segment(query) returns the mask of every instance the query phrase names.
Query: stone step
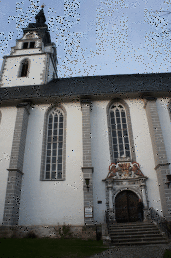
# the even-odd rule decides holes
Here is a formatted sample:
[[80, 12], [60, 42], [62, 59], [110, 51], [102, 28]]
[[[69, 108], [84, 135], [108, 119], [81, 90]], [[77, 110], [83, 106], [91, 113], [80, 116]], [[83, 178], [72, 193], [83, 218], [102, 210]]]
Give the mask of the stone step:
[[151, 245], [155, 244], [153, 245], [160, 244], [166, 244], [169, 242], [165, 240], [153, 240], [149, 241], [143, 240], [145, 241], [132, 241], [126, 242], [128, 241], [122, 242], [119, 243], [118, 241], [117, 243], [113, 241], [111, 241], [111, 246], [116, 246], [114, 245], [120, 246], [120, 245], [124, 246], [133, 245]]
[[148, 225], [146, 224], [144, 225], [127, 225], [123, 226], [117, 225], [109, 225], [109, 228], [118, 228], [122, 229], [125, 228], [123, 229], [128, 228], [153, 228], [157, 227], [153, 224], [154, 225], [150, 224]]
[[124, 226], [116, 225], [112, 224], [114, 225], [109, 225], [109, 228], [122, 228], [120, 229], [127, 228], [154, 228], [157, 226], [153, 224], [146, 225], [148, 224], [142, 225], [126, 225]]
[[155, 225], [151, 222], [132, 222], [124, 223], [110, 222], [109, 225], [121, 226], [125, 226], [123, 227], [128, 226], [133, 226], [140, 225], [138, 226], [151, 225]]
[[131, 225], [132, 224], [126, 225], [118, 225], [113, 224], [109, 225], [109, 228], [154, 228], [157, 226], [153, 224], [141, 224], [137, 225], [139, 224]]
[[151, 231], [158, 233], [156, 232], [160, 232], [158, 228], [153, 229], [151, 230], [142, 228], [138, 229], [130, 228], [132, 229], [109, 229], [109, 232], [112, 233], [123, 233], [121, 232], [128, 233], [136, 233], [137, 232], [144, 233], [153, 232]]
[[123, 228], [129, 228], [136, 227], [134, 228], [138, 227], [142, 228], [143, 227], [151, 228], [152, 227], [152, 228], [156, 226], [154, 224], [152, 225], [152, 224], [138, 225], [124, 225], [126, 226], [117, 225], [111, 224], [113, 225], [109, 225], [109, 227]]
[[143, 223], [137, 222], [139, 223], [128, 223], [110, 224], [109, 229], [109, 234], [111, 238], [111, 244], [118, 245], [125, 245], [144, 244], [151, 244], [168, 243], [167, 237], [161, 233], [157, 226], [155, 224], [149, 223]]
[[122, 239], [127, 238], [136, 238], [134, 237], [139, 238], [157, 238], [161, 237], [166, 239], [166, 237], [159, 233], [158, 234], [154, 234], [150, 233], [152, 234], [130, 234], [132, 235], [126, 234], [127, 235], [123, 234], [119, 234], [119, 235], [114, 234], [110, 234], [111, 238], [116, 238], [114, 239], [120, 238], [124, 238]]
[[167, 240], [161, 236], [157, 238], [152, 238], [154, 239], [147, 237], [146, 238], [142, 237], [138, 238], [133, 236], [132, 237], [128, 238], [130, 237], [124, 238], [112, 238], [110, 239], [114, 242], [126, 242], [124, 241], [128, 242], [133, 241], [135, 242], [140, 241], [148, 241], [148, 242], [156, 240], [159, 241], [161, 240], [162, 241], [166, 240], [165, 241]]

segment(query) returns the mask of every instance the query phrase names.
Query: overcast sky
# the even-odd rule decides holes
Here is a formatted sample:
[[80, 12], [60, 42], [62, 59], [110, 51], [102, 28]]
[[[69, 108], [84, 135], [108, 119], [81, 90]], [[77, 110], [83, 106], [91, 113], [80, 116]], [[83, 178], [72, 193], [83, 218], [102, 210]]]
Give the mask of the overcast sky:
[[143, 73], [152, 73], [171, 72], [170, 58], [171, 56], [171, 13], [171, 0], [140, 0], [136, 1], [130, 0], [68, 0], [54, 0], [34, 1], [28, 0], [15, 2], [14, 0], [0, 0], [0, 22], [1, 26], [0, 31], [0, 66], [2, 63], [2, 56], [10, 54], [10, 48], [15, 45], [15, 40], [22, 37], [22, 28], [27, 26], [29, 22], [35, 22], [35, 16], [41, 8], [42, 3], [45, 5], [44, 10], [52, 41], [56, 43], [57, 48], [58, 68], [58, 77], [65, 77], [86, 76], [101, 75]]

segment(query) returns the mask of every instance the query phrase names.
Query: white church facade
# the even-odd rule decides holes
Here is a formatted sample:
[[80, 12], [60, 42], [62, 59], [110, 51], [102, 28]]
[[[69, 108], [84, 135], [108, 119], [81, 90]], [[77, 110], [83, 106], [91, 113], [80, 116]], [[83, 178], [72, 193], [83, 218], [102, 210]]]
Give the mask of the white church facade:
[[[118, 222], [137, 221], [136, 205], [140, 198], [144, 204], [144, 220], [148, 220], [151, 209], [167, 220], [171, 221], [171, 173], [170, 169], [171, 155], [171, 136], [170, 93], [171, 77], [170, 73], [160, 74], [117, 75], [105, 76], [65, 78], [59, 79], [57, 75], [57, 61], [55, 44], [51, 42], [43, 10], [41, 10], [36, 17], [36, 23], [30, 23], [27, 28], [23, 29], [23, 37], [16, 41], [16, 46], [11, 49], [10, 55], [4, 57], [0, 87], [0, 202], [0, 224], [7, 227], [12, 226], [38, 226], [69, 225], [82, 227], [86, 225], [104, 224], [106, 219]], [[123, 205], [127, 207], [126, 212]]]

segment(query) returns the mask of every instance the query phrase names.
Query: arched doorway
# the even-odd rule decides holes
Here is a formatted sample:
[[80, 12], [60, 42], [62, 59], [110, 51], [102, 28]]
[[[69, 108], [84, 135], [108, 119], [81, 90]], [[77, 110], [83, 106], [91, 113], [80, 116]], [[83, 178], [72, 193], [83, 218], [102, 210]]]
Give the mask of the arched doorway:
[[116, 196], [115, 201], [115, 217], [117, 222], [133, 222], [138, 221], [138, 216], [137, 207], [139, 199], [139, 198], [133, 191], [127, 190], [123, 190], [125, 191], [122, 191]]

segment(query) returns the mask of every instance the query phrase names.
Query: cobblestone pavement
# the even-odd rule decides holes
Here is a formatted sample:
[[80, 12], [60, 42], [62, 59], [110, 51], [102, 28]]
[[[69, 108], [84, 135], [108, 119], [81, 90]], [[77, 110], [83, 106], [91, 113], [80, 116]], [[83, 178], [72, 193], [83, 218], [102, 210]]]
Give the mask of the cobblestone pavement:
[[90, 257], [91, 258], [163, 258], [164, 251], [167, 249], [171, 249], [171, 243], [167, 244], [150, 245], [136, 246], [128, 246], [118, 247], [120, 246], [111, 247], [107, 250], [101, 253], [102, 254], [97, 254]]

